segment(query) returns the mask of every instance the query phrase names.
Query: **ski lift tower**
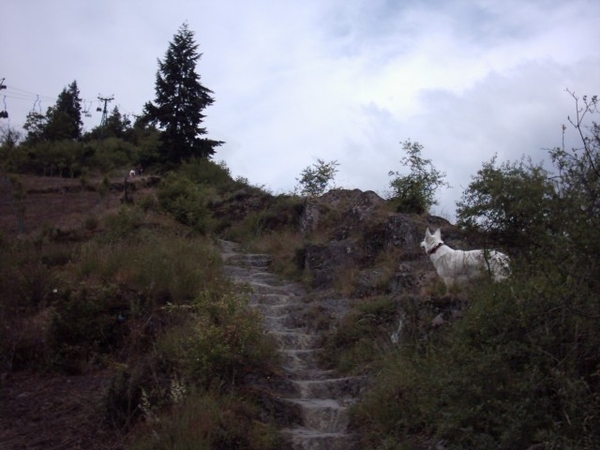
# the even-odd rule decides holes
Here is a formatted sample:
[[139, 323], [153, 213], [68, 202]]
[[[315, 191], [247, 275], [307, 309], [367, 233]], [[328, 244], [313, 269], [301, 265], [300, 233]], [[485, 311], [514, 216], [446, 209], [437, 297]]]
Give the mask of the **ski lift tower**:
[[98, 96], [98, 100], [103, 103], [103, 108], [98, 107], [97, 109], [98, 111], [102, 110], [102, 116], [100, 126], [101, 130], [103, 131], [106, 124], [108, 113], [108, 109], [107, 107], [108, 103], [114, 100], [114, 96], [106, 97]]

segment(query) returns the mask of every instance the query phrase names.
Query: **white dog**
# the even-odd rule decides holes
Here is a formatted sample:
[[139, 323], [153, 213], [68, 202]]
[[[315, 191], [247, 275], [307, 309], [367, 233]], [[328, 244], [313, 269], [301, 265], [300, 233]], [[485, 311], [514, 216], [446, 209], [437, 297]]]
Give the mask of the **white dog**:
[[500, 252], [492, 250], [477, 250], [467, 251], [455, 250], [449, 247], [442, 241], [440, 228], [433, 235], [427, 228], [424, 240], [420, 245], [430, 257], [438, 274], [445, 283], [447, 290], [488, 273], [494, 281], [499, 281], [508, 277], [510, 273], [508, 256]]

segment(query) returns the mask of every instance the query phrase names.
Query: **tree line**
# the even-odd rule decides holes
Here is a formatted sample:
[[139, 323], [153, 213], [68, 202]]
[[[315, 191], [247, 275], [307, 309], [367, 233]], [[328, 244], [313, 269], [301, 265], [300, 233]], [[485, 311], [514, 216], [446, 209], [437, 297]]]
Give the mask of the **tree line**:
[[158, 166], [168, 168], [194, 157], [211, 158], [223, 142], [207, 138], [207, 129], [201, 126], [205, 117], [203, 110], [214, 102], [213, 92], [202, 84], [196, 69], [197, 63], [201, 57], [192, 32], [184, 22], [170, 42], [163, 60], [159, 60], [155, 86], [155, 100], [146, 103], [141, 114], [134, 117], [121, 113], [116, 106], [104, 117], [102, 123], [89, 131], [84, 131], [82, 118], [83, 112], [79, 86], [75, 80], [62, 90], [53, 106], [49, 107], [45, 113], [30, 111], [23, 126], [25, 134], [10, 128], [4, 128], [0, 137], [0, 154], [3, 170], [10, 172], [31, 173], [43, 175], [77, 177], [90, 172], [106, 173], [116, 168], [129, 165]]

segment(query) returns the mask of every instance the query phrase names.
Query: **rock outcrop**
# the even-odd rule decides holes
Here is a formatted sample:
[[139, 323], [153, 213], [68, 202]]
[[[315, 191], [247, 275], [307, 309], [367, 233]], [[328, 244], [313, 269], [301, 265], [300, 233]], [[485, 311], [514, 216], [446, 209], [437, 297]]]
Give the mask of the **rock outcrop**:
[[354, 280], [353, 296], [358, 297], [397, 292], [408, 289], [412, 290], [418, 286], [420, 276], [432, 270], [431, 263], [419, 247], [426, 227], [441, 227], [445, 230], [452, 227], [446, 220], [436, 217], [391, 212], [385, 201], [372, 191], [346, 190], [338, 189], [308, 201], [300, 220], [300, 230], [308, 239], [301, 253], [301, 264], [309, 277], [312, 288], [323, 289], [334, 287], [351, 273]]

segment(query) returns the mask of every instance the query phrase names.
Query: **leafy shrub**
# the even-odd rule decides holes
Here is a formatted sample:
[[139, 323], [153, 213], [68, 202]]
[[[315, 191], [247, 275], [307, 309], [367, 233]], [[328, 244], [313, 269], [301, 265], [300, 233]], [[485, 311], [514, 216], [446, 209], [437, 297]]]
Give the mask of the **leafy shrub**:
[[107, 288], [90, 289], [85, 287], [76, 290], [63, 292], [54, 305], [51, 324], [48, 332], [53, 368], [59, 368], [67, 372], [76, 373], [83, 371], [88, 364], [99, 364], [103, 356], [110, 353], [121, 347], [127, 331], [125, 319], [128, 314], [129, 305], [113, 289]]
[[338, 170], [339, 163], [335, 161], [326, 162], [321, 159], [317, 159], [317, 163], [307, 167], [302, 171], [299, 179], [297, 179], [298, 183], [297, 190], [303, 196], [308, 196], [312, 197], [321, 195], [326, 192], [329, 185], [333, 183]]
[[398, 212], [412, 213], [421, 214], [427, 211], [432, 205], [436, 204], [435, 195], [436, 191], [441, 187], [449, 185], [444, 181], [445, 173], [441, 172], [434, 167], [430, 159], [422, 159], [421, 154], [423, 146], [418, 143], [408, 140], [403, 143], [403, 149], [408, 155], [402, 158], [401, 163], [410, 169], [410, 173], [405, 175], [398, 172], [390, 171], [388, 175], [394, 177], [390, 183], [392, 200]]
[[117, 213], [107, 215], [104, 218], [105, 233], [101, 238], [109, 241], [114, 240], [128, 239], [134, 236], [141, 225], [144, 221], [144, 214], [139, 210], [124, 206], [119, 209]]
[[431, 436], [435, 441], [444, 439], [448, 449], [502, 449], [525, 448], [536, 442], [546, 442], [549, 448], [596, 449], [600, 443], [600, 409], [598, 405], [600, 359], [595, 349], [600, 342], [594, 330], [599, 326], [599, 306], [580, 287], [576, 290], [554, 278], [538, 278], [512, 284], [486, 285], [471, 294], [472, 306], [458, 322], [439, 339], [430, 340], [429, 346], [404, 344], [399, 350], [392, 350], [380, 359], [381, 366], [373, 389], [354, 410], [354, 419], [364, 432], [365, 445], [382, 446], [382, 435], [390, 442], [410, 442], [410, 435]]
[[155, 195], [151, 194], [147, 194], [149, 195], [144, 195], [139, 198], [136, 202], [136, 206], [146, 213], [159, 211], [159, 205], [158, 200]]
[[111, 137], [98, 141], [93, 141], [88, 144], [90, 157], [86, 162], [88, 166], [94, 168], [102, 173], [106, 173], [112, 170], [133, 165], [138, 160], [138, 149], [132, 144], [121, 139], [113, 137]]
[[463, 194], [461, 200], [457, 204], [458, 225], [470, 231], [481, 231], [507, 246], [519, 249], [519, 253], [532, 251], [546, 247], [555, 227], [552, 223], [552, 201], [555, 197], [555, 188], [548, 172], [540, 165], [535, 165], [531, 161], [525, 162], [505, 163], [497, 166], [495, 157], [488, 163], [484, 163]]
[[166, 359], [170, 359], [179, 366], [186, 378], [195, 384], [207, 388], [211, 386], [222, 386], [226, 388], [234, 385], [250, 370], [266, 370], [274, 360], [275, 350], [272, 342], [268, 341], [262, 330], [262, 325], [259, 315], [255, 312], [247, 310], [245, 301], [233, 294], [207, 294], [197, 297], [194, 307], [193, 319], [185, 326], [165, 336], [159, 343], [159, 349]]
[[203, 233], [207, 231], [210, 217], [210, 212], [206, 206], [207, 199], [198, 185], [186, 178], [180, 177], [170, 174], [163, 181], [159, 187], [157, 194], [159, 203], [162, 209], [170, 214], [179, 222], [190, 227], [199, 232]]
[[216, 163], [206, 158], [195, 158], [182, 163], [180, 168], [177, 173], [183, 177], [198, 185], [209, 185], [217, 188], [218, 192], [223, 192], [233, 187], [234, 183], [231, 177], [230, 172], [224, 162]]

